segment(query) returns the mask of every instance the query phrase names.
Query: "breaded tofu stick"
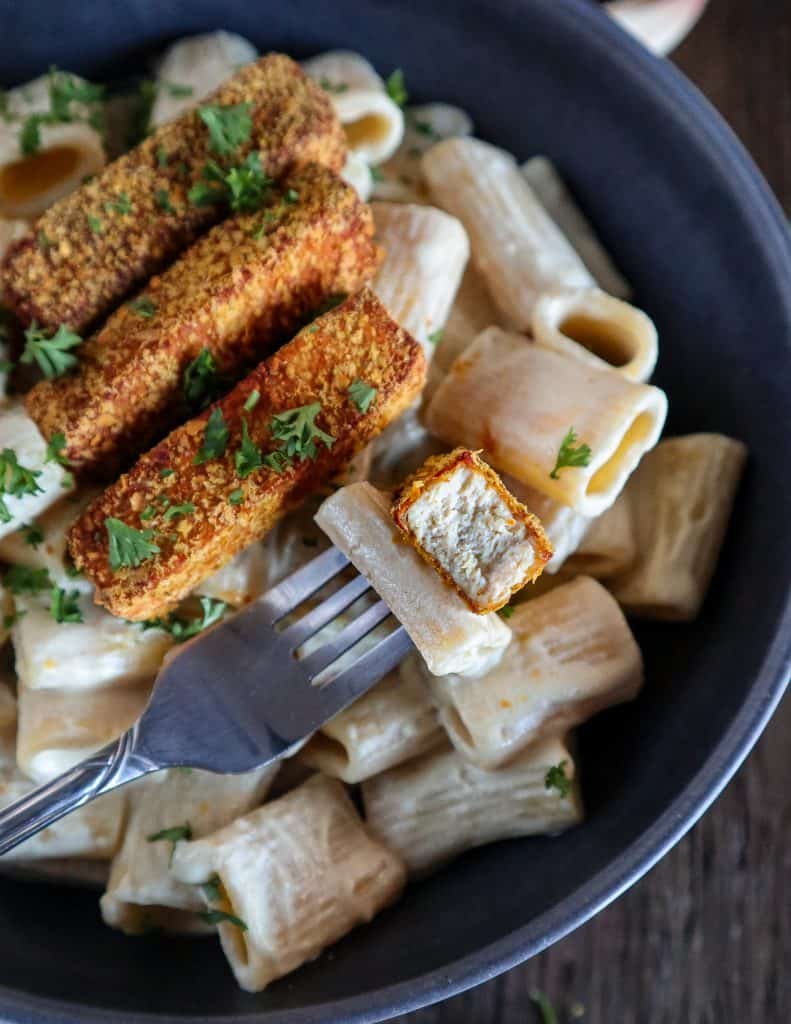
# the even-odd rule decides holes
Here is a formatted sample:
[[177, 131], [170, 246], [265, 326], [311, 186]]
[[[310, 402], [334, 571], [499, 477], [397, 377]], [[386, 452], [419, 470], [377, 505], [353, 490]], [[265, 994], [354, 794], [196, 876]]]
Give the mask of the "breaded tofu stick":
[[506, 488], [499, 477], [474, 451], [458, 448], [449, 453], [431, 457], [403, 483], [393, 501], [392, 514], [396, 525], [417, 551], [462, 598], [473, 611], [479, 614], [495, 611], [505, 605], [513, 593], [537, 578], [552, 555], [552, 548], [540, 522]]
[[[204, 181], [203, 171], [212, 160], [226, 169], [241, 165], [251, 152], [258, 152], [262, 171], [273, 178], [313, 161], [339, 172], [345, 159], [345, 138], [328, 94], [302, 72], [298, 65], [285, 55], [270, 54], [242, 68], [201, 105], [157, 129], [145, 141], [46, 211], [8, 253], [3, 274], [5, 301], [26, 325], [35, 320], [47, 330], [64, 323], [81, 334], [105, 315], [130, 292], [163, 267], [227, 212], [222, 204], [199, 205], [189, 199], [190, 189]], [[199, 111], [208, 107], [225, 109], [208, 115], [212, 125], [205, 123]]]
[[263, 210], [234, 216], [213, 227], [133, 301], [119, 308], [100, 331], [80, 346], [80, 364], [74, 374], [41, 382], [26, 396], [27, 409], [47, 438], [59, 433], [66, 438], [64, 453], [74, 469], [86, 476], [111, 476], [170, 429], [201, 409], [202, 382], [196, 378], [197, 396], [185, 394], [185, 372], [199, 358], [212, 381], [227, 381], [224, 391], [277, 346], [292, 337], [312, 312], [333, 296], [354, 292], [374, 275], [378, 263], [371, 213], [352, 189], [327, 169], [315, 164], [292, 174], [271, 195]]
[[74, 524], [68, 541], [73, 559], [96, 587], [96, 600], [115, 614], [137, 622], [161, 615], [255, 539], [263, 536], [283, 514], [298, 506], [309, 493], [334, 476], [349, 459], [413, 402], [425, 382], [425, 360], [420, 345], [391, 319], [375, 295], [364, 289], [307, 327], [206, 412], [173, 431], [93, 503]]

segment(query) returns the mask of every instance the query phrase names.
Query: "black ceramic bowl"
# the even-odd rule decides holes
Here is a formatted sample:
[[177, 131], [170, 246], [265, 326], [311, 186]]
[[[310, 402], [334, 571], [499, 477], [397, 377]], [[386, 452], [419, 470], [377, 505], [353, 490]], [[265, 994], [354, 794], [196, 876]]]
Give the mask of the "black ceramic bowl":
[[377, 1020], [448, 996], [528, 958], [588, 918], [651, 867], [715, 798], [751, 747], [782, 693], [791, 643], [788, 583], [791, 562], [791, 476], [785, 451], [791, 429], [791, 244], [781, 212], [742, 148], [710, 107], [670, 66], [639, 49], [584, 0], [438, 0], [416, 3], [353, 0], [268, 2], [251, 0], [127, 0], [123, 2], [0, 2], [0, 66], [9, 82], [24, 81], [53, 63], [100, 79], [129, 72], [175, 36], [220, 27], [237, 30], [263, 47], [305, 55], [336, 45], [361, 50], [384, 72], [401, 65], [414, 97], [446, 99], [469, 109], [481, 134], [523, 157], [540, 152], [553, 156], [637, 290], [638, 300], [658, 323], [662, 346], [657, 382], [670, 392], [669, 433], [716, 429], [748, 442], [751, 458], [717, 574], [701, 619], [689, 626], [640, 627], [648, 684], [636, 704], [599, 716], [581, 731], [581, 755], [588, 822], [559, 839], [514, 841], [475, 851], [424, 884], [411, 887], [398, 905], [336, 946], [331, 953], [255, 997], [238, 991], [214, 940], [127, 939], [101, 925], [95, 894], [7, 882], [0, 886], [0, 1016], [12, 1022], [176, 1021], [347, 1022]]

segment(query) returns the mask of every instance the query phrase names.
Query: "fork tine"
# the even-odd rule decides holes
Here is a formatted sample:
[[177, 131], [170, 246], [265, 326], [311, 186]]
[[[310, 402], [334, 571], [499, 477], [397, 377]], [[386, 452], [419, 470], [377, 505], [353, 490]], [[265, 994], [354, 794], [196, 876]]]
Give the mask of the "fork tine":
[[300, 661], [300, 667], [311, 680], [389, 616], [391, 614], [388, 606], [380, 600], [357, 617], [334, 638]]
[[337, 591], [308, 613], [281, 632], [280, 636], [293, 650], [298, 647], [352, 604], [370, 588], [369, 582], [363, 576], [358, 576]]
[[272, 625], [294, 610], [303, 601], [308, 598], [349, 564], [349, 560], [336, 547], [331, 547], [269, 590], [256, 602], [256, 606]]

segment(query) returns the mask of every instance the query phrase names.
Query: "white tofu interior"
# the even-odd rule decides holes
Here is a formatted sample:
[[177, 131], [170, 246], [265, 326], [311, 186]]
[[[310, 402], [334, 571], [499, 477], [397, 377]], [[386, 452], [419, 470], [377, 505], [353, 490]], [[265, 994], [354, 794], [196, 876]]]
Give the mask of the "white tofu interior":
[[408, 525], [419, 545], [447, 571], [455, 582], [474, 603], [482, 606], [508, 599], [515, 585], [524, 579], [535, 559], [535, 552], [524, 523], [516, 518], [500, 494], [481, 473], [461, 464], [456, 470], [429, 488], [411, 505], [407, 514]]

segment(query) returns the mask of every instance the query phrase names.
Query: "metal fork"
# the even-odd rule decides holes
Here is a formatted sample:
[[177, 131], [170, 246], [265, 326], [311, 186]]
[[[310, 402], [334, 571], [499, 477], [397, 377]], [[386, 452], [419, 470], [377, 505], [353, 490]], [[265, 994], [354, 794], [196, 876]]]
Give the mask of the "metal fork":
[[370, 583], [359, 574], [314, 607], [279, 630], [275, 627], [349, 565], [347, 557], [332, 547], [268, 591], [262, 598], [170, 655], [159, 672], [149, 703], [139, 720], [117, 740], [33, 793], [0, 811], [0, 855], [55, 821], [106, 792], [163, 768], [186, 766], [224, 773], [243, 773], [292, 753], [319, 727], [363, 694], [404, 658], [413, 647], [402, 625], [334, 675], [331, 665], [390, 615], [389, 609], [381, 599], [353, 619], [337, 634], [301, 659], [297, 650], [370, 590]]

